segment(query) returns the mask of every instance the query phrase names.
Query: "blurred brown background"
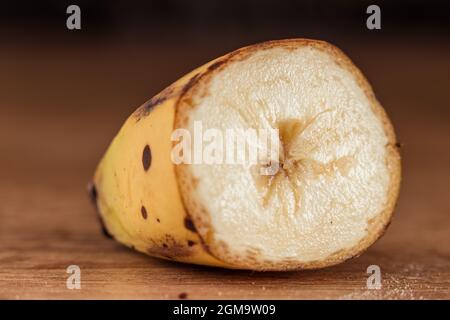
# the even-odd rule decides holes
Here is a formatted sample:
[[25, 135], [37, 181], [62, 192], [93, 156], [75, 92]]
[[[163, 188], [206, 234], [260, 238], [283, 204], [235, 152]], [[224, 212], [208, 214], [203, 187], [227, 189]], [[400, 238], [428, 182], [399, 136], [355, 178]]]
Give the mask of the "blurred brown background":
[[[443, 1], [289, 1], [247, 0], [219, 2], [217, 1], [6, 1], [0, 11], [0, 298], [177, 298], [182, 291], [190, 298], [382, 298], [403, 299], [450, 298], [450, 51], [450, 5]], [[95, 214], [85, 192], [86, 186], [103, 152], [125, 119], [135, 108], [188, 71], [218, 56], [245, 45], [266, 40], [294, 37], [317, 38], [331, 42], [345, 51], [367, 76], [391, 118], [402, 146], [403, 164], [403, 180], [401, 194], [393, 223], [384, 237], [359, 258], [325, 270], [282, 273], [258, 273], [222, 270], [171, 263], [143, 256], [101, 236]], [[383, 289], [366, 291], [366, 268], [372, 264], [380, 265], [383, 276]], [[66, 9], [69, 4], [78, 4], [82, 11], [82, 31], [66, 30]], [[82, 272], [82, 290], [66, 290], [66, 267], [72, 264], [80, 265]], [[370, 3], [381, 6], [382, 30], [366, 29], [366, 8]]]

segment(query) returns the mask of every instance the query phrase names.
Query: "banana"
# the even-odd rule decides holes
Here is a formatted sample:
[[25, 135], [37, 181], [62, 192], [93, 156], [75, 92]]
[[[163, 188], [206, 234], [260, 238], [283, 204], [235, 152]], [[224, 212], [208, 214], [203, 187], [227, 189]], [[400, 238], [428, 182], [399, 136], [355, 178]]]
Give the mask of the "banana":
[[[97, 168], [91, 184], [91, 192], [106, 232], [119, 242], [151, 256], [188, 263], [239, 269], [264, 270], [286, 270], [319, 268], [337, 264], [362, 253], [383, 234], [392, 217], [400, 185], [400, 157], [393, 128], [386, 114], [363, 75], [339, 49], [325, 42], [305, 39], [293, 39], [267, 42], [243, 48], [205, 64], [186, 75], [141, 106], [130, 116], [112, 142]], [[204, 130], [216, 129], [223, 133], [228, 129], [276, 129], [279, 134], [277, 157], [269, 159], [269, 164], [191, 163], [174, 163], [173, 152], [178, 143], [173, 138], [173, 132], [178, 128], [194, 134], [196, 123], [201, 123]], [[278, 169], [271, 175], [263, 175], [257, 170], [275, 163]]]

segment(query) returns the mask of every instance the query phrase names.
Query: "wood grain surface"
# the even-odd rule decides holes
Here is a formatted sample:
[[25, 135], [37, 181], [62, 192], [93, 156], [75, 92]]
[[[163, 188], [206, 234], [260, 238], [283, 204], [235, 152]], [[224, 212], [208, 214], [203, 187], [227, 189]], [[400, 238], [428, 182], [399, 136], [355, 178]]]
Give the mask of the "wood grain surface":
[[[393, 222], [384, 237], [359, 257], [327, 269], [284, 273], [236, 271], [180, 264], [154, 259], [132, 251], [102, 236], [94, 210], [87, 197], [86, 186], [100, 157], [126, 117], [139, 105], [177, 78], [196, 66], [241, 45], [225, 41], [220, 46], [206, 43], [162, 43], [145, 45], [134, 43], [106, 43], [68, 44], [63, 41], [41, 44], [37, 38], [32, 44], [14, 43], [0, 46], [0, 299], [177, 299], [184, 292], [187, 299], [421, 299], [450, 299], [450, 89], [450, 46], [438, 42], [412, 43], [407, 41], [367, 42], [344, 41], [337, 43], [362, 69], [374, 86], [376, 93], [392, 119], [402, 146], [403, 178], [401, 193]], [[382, 273], [382, 290], [366, 289], [367, 267], [374, 264], [380, 266]], [[81, 269], [81, 290], [66, 289], [66, 267], [77, 264]]]

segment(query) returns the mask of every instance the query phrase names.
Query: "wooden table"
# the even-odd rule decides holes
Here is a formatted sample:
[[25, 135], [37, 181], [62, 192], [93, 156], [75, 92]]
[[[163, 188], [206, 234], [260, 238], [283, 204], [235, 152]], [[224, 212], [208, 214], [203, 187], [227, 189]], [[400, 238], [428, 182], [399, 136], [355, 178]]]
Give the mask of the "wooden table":
[[[82, 299], [95, 298], [177, 299], [181, 293], [186, 293], [188, 299], [273, 299], [308, 299], [313, 298], [336, 299], [411, 299], [450, 298], [450, 89], [450, 47], [444, 43], [417, 43], [394, 41], [385, 43], [342, 41], [338, 43], [366, 73], [391, 117], [403, 147], [403, 180], [400, 198], [393, 222], [384, 237], [360, 257], [337, 266], [321, 270], [280, 273], [235, 271], [179, 264], [154, 259], [132, 251], [101, 235], [94, 211], [86, 194], [86, 185], [100, 157], [125, 118], [136, 107], [172, 81], [199, 64], [243, 44], [226, 41], [222, 44], [211, 45], [207, 42], [192, 43], [140, 45], [129, 42], [109, 43], [74, 43], [61, 39], [55, 42], [24, 44], [2, 44], [0, 48], [0, 268], [0, 298], [17, 299]], [[366, 290], [367, 267], [373, 264], [379, 265], [382, 272], [382, 290]], [[66, 268], [73, 264], [81, 267], [81, 290], [66, 289]]]

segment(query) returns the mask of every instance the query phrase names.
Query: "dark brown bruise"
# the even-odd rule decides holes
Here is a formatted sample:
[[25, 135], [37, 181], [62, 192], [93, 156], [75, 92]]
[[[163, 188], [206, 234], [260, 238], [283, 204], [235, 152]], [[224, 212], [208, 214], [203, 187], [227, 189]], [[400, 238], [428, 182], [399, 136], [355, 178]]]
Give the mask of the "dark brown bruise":
[[191, 88], [199, 76], [199, 74], [195, 74], [182, 88], [172, 85], [168, 87], [152, 98], [145, 103], [134, 112], [134, 115], [137, 121], [138, 121], [145, 117], [149, 115], [156, 106], [163, 104], [167, 100], [181, 93], [181, 95], [185, 93], [189, 88]]
[[199, 77], [200, 74], [196, 73], [198, 74], [196, 74], [190, 78], [188, 82], [183, 86], [181, 95], [182, 95], [190, 89], [196, 82]]
[[227, 60], [223, 59], [225, 60], [221, 60], [217, 61], [209, 66], [208, 69], [208, 71], [212, 71], [218, 68], [226, 62]]
[[142, 118], [148, 116], [156, 106], [160, 105], [166, 101], [168, 99], [176, 95], [178, 93], [177, 92], [173, 86], [169, 86], [161, 92], [155, 96], [153, 97], [136, 110], [134, 114], [138, 121]]
[[170, 259], [175, 259], [178, 257], [184, 257], [188, 256], [192, 254], [191, 248], [176, 241], [172, 235], [166, 235], [164, 241], [159, 243], [155, 242], [153, 244], [147, 251], [150, 255], [154, 255], [164, 257]]

